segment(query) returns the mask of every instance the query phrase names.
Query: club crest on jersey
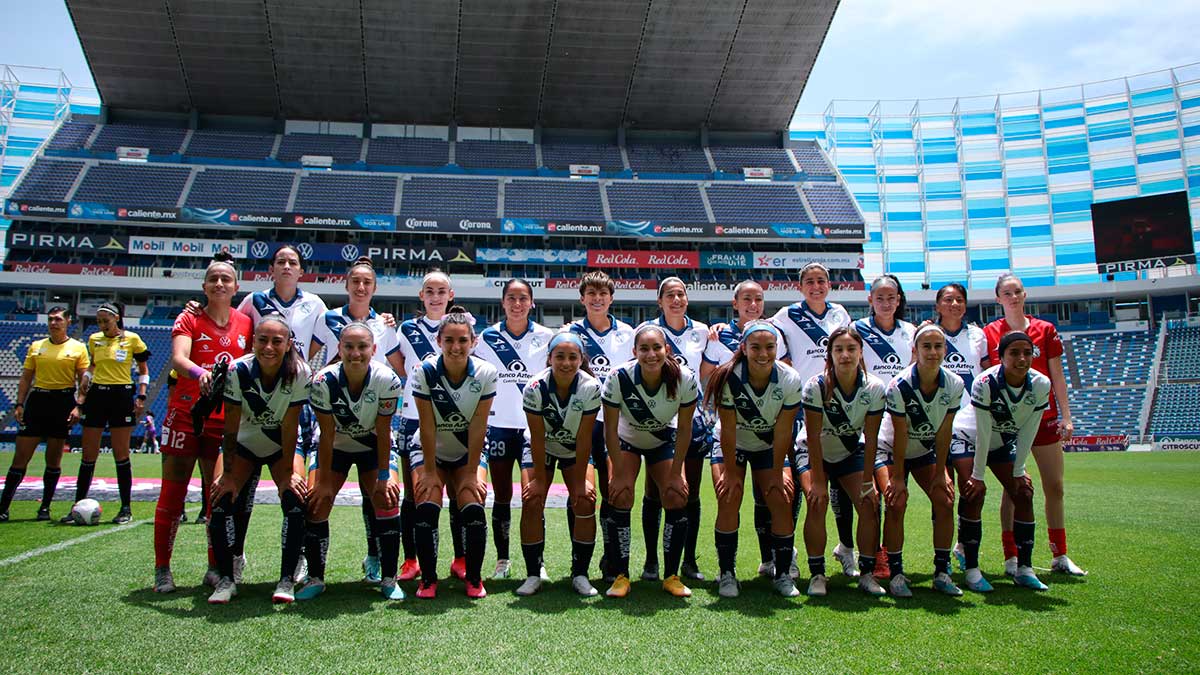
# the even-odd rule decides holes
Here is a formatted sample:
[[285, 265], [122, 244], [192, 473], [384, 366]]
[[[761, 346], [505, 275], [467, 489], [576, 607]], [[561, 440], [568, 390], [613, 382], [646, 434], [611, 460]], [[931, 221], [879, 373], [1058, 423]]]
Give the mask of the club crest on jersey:
[[951, 398], [948, 392], [942, 392], [939, 398], [939, 404], [943, 406], [949, 406], [951, 403]]
[[[482, 384], [478, 381], [472, 381], [468, 386], [471, 393], [476, 394], [480, 393], [482, 389]], [[521, 368], [524, 368], [523, 363]], [[457, 401], [457, 395], [456, 398]]]
[[575, 400], [571, 402], [570, 409], [573, 411], [583, 411], [583, 402], [579, 400]]
[[368, 403], [373, 403], [377, 400], [378, 396], [374, 391], [370, 389], [366, 389], [363, 393], [363, 400]]
[[1035, 344], [1033, 347], [1033, 357], [1035, 358], [1039, 358], [1042, 354], [1041, 350], [1039, 346]]
[[782, 389], [778, 387], [773, 387], [771, 391], [770, 396], [773, 401], [781, 401], [784, 395]]
[[244, 335], [239, 335], [237, 338], [237, 343], [240, 349], [244, 349], [246, 345], [246, 340]]
[[1035, 396], [1031, 391], [1024, 399], [1023, 403], [1026, 405], [1031, 407], [1035, 405]]

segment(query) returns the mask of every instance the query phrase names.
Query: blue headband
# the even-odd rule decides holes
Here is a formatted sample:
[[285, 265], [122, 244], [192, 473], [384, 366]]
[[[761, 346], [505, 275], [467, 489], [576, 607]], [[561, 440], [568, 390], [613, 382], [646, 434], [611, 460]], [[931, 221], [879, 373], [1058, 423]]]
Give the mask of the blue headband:
[[744, 328], [741, 337], [742, 341], [746, 339], [753, 333], [757, 331], [764, 331], [769, 333], [778, 339], [780, 337], [777, 329], [771, 324], [767, 322], [757, 321], [750, 324]]
[[549, 341], [548, 351], [552, 351], [559, 345], [566, 342], [576, 345], [582, 353], [584, 349], [583, 342], [579, 336], [572, 332], [559, 332]]

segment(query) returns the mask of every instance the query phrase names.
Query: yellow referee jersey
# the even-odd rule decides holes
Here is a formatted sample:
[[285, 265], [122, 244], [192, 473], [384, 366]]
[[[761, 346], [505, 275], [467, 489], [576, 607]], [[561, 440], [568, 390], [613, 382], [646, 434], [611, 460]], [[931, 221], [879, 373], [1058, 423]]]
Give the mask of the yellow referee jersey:
[[76, 372], [88, 368], [90, 361], [86, 347], [82, 342], [71, 338], [60, 344], [54, 344], [48, 337], [32, 342], [24, 363], [24, 369], [34, 371], [34, 387], [46, 389], [74, 389], [76, 385]]
[[100, 330], [88, 337], [87, 349], [94, 367], [92, 383], [103, 385], [132, 385], [131, 368], [134, 361], [144, 361], [149, 358], [149, 349], [139, 335], [130, 331], [123, 331], [115, 337], [108, 337]]

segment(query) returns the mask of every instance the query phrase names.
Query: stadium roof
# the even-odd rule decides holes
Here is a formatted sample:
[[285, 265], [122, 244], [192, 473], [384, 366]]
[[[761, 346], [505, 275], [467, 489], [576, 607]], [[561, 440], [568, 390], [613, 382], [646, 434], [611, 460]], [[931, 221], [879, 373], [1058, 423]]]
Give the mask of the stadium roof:
[[776, 130], [787, 128], [839, 0], [413, 0], [402, 2], [379, 0], [66, 0], [104, 103], [115, 108], [338, 121], [359, 121], [520, 128], [586, 128]]

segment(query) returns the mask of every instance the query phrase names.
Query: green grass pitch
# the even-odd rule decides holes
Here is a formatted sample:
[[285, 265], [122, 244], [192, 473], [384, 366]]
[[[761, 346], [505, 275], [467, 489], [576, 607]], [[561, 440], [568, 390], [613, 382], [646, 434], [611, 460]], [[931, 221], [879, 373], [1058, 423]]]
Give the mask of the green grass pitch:
[[[764, 579], [751, 579], [758, 561], [748, 497], [744, 506], [739, 557], [740, 599], [718, 599], [713, 583], [693, 583], [694, 597], [684, 602], [664, 595], [658, 584], [634, 582], [632, 596], [622, 601], [575, 596], [564, 576], [570, 561], [564, 512], [548, 510], [547, 565], [556, 581], [533, 598], [513, 595], [523, 573], [516, 524], [512, 536], [515, 579], [487, 582], [489, 598], [468, 602], [459, 581], [442, 581], [437, 601], [409, 600], [388, 604], [358, 578], [365, 545], [358, 509], [339, 507], [334, 512], [328, 591], [316, 602], [274, 607], [269, 600], [277, 574], [280, 513], [274, 504], [256, 507], [247, 548], [250, 564], [238, 598], [226, 607], [210, 607], [199, 584], [205, 565], [203, 528], [191, 523], [180, 526], [174, 566], [179, 592], [164, 597], [151, 593], [153, 503], [134, 503], [135, 526], [11, 563], [14, 556], [117, 527], [79, 528], [33, 521], [34, 502], [16, 502], [0, 534], [0, 672], [29, 673], [332, 673], [417, 672], [443, 673], [786, 672], [1198, 672], [1200, 624], [1194, 607], [1200, 587], [1192, 566], [1200, 557], [1200, 455], [1193, 453], [1067, 455], [1067, 511], [1072, 557], [1092, 573], [1082, 581], [1042, 572], [1051, 589], [1042, 595], [1016, 588], [1001, 575], [994, 482], [985, 519], [983, 565], [997, 592], [954, 599], [937, 595], [929, 588], [932, 552], [927, 502], [917, 490], [910, 499], [905, 558], [917, 597], [906, 601], [868, 598], [837, 574], [826, 599], [781, 599]], [[711, 578], [717, 573], [711, 532], [716, 509], [708, 486], [700, 541], [701, 569]], [[1048, 567], [1044, 523], [1039, 522], [1035, 565]], [[136, 457], [138, 475], [155, 475], [156, 457]], [[633, 566], [640, 570], [642, 539], [635, 512]], [[449, 565], [449, 539], [443, 514], [441, 568]], [[111, 457], [102, 457], [97, 472], [111, 475]], [[12, 453], [0, 453], [0, 471], [7, 468]], [[77, 458], [67, 459], [63, 473], [72, 475]], [[491, 542], [484, 573], [495, 563]], [[117, 505], [105, 503], [106, 521]], [[68, 507], [57, 502], [56, 517]]]

